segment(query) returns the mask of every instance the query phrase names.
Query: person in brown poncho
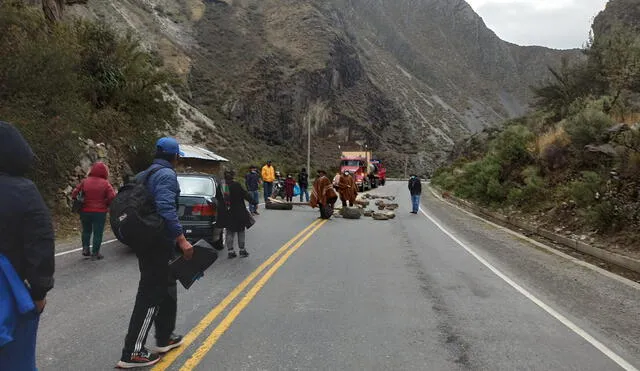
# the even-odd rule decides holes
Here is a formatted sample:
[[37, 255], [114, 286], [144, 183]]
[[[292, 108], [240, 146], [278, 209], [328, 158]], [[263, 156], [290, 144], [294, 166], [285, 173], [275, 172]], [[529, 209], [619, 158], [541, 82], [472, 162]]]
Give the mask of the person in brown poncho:
[[347, 206], [353, 207], [357, 196], [357, 189], [355, 181], [351, 175], [349, 171], [345, 171], [340, 177], [338, 183], [338, 189], [343, 209]]
[[321, 219], [328, 219], [332, 216], [335, 203], [338, 197], [336, 193], [331, 180], [326, 176], [326, 172], [320, 169], [317, 173], [317, 177], [314, 183], [310, 202], [310, 206], [314, 208], [319, 206]]

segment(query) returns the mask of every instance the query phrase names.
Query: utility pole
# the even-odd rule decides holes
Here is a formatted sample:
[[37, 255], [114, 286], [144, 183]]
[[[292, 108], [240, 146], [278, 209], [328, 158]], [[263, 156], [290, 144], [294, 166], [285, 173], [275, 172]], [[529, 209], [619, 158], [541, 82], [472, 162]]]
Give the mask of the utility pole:
[[407, 154], [405, 154], [405, 163], [404, 174], [404, 178], [407, 179], [408, 175], [407, 173], [408, 169], [408, 161], [409, 155]]
[[307, 153], [307, 174], [311, 174], [310, 162], [311, 152], [311, 119], [307, 117], [308, 123], [308, 134]]

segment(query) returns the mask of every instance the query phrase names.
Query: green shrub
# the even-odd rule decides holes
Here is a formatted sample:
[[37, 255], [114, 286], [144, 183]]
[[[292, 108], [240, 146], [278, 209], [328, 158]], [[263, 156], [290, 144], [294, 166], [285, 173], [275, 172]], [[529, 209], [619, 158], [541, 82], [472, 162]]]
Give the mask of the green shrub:
[[603, 179], [599, 174], [591, 171], [585, 171], [581, 173], [581, 179], [571, 182], [569, 186], [570, 197], [575, 201], [578, 207], [586, 207], [594, 205], [598, 200], [603, 184]]
[[606, 130], [612, 126], [614, 122], [610, 116], [599, 110], [588, 108], [578, 114], [570, 118], [566, 121], [565, 128], [571, 139], [572, 144], [578, 151], [583, 151], [585, 146], [591, 144], [602, 144], [607, 135]]
[[534, 134], [526, 127], [521, 125], [513, 125], [508, 127], [491, 143], [492, 151], [499, 162], [505, 165], [511, 165], [526, 164], [532, 161], [532, 156], [529, 150], [530, 145], [535, 138]]
[[531, 166], [524, 169], [521, 174], [525, 184], [521, 186], [515, 186], [509, 190], [507, 199], [509, 204], [530, 210], [536, 209], [540, 207], [542, 203], [546, 200], [549, 194], [544, 180], [540, 175], [540, 169], [534, 166]]
[[497, 158], [493, 156], [487, 156], [480, 160], [472, 162], [464, 166], [463, 172], [456, 180], [456, 185], [453, 191], [462, 197], [479, 201], [486, 204], [501, 203], [506, 199], [507, 191], [502, 185], [500, 181], [500, 173], [502, 168]]
[[623, 216], [621, 215], [619, 207], [613, 202], [608, 200], [599, 202], [588, 209], [584, 214], [588, 224], [595, 228], [600, 232], [605, 233], [619, 230], [623, 225]]
[[78, 151], [78, 136], [112, 144], [122, 151], [136, 170], [147, 165], [153, 152], [153, 144], [159, 135], [178, 124], [175, 106], [165, 100], [161, 87], [175, 81], [172, 77], [158, 70], [153, 56], [142, 50], [138, 42], [129, 35], [121, 36], [105, 24], [82, 21], [52, 24], [46, 23], [41, 10], [6, 4], [0, 6], [0, 119], [16, 124], [31, 144], [38, 158], [38, 162], [32, 176], [49, 201], [56, 199], [58, 189], [65, 186], [67, 172], [76, 166]]

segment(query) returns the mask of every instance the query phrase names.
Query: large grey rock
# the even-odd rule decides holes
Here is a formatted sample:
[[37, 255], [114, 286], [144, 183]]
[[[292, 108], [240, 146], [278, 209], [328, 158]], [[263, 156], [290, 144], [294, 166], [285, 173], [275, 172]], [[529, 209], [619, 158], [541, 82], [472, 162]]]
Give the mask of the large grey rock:
[[391, 218], [385, 213], [374, 212], [372, 215], [373, 219], [376, 220], [388, 220]]
[[361, 209], [354, 207], [347, 207], [342, 209], [342, 216], [346, 219], [360, 219], [362, 215], [362, 213]]

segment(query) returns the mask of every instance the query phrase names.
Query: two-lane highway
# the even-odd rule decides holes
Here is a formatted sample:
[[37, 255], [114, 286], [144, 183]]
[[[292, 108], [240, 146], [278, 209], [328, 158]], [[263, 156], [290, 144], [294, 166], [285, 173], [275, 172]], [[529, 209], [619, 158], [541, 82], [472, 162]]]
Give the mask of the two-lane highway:
[[[187, 335], [188, 345], [166, 356], [154, 370], [472, 370], [632, 370], [640, 366], [640, 285], [613, 278], [542, 249], [461, 212], [424, 193], [422, 214], [412, 216], [405, 184], [393, 182], [374, 192], [399, 197], [398, 217], [390, 221], [332, 219], [328, 222], [317, 220], [318, 213], [302, 206], [291, 211], [264, 211], [247, 236], [250, 258], [229, 260], [223, 255], [191, 290], [179, 292], [178, 331]], [[119, 356], [136, 289], [138, 276], [136, 258], [124, 247], [115, 243], [105, 248], [105, 261], [85, 261], [75, 253], [58, 257], [56, 285], [41, 323], [38, 353], [41, 370], [111, 370]]]

